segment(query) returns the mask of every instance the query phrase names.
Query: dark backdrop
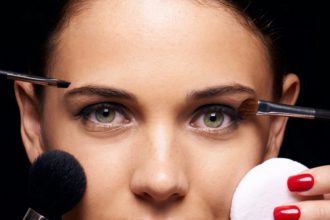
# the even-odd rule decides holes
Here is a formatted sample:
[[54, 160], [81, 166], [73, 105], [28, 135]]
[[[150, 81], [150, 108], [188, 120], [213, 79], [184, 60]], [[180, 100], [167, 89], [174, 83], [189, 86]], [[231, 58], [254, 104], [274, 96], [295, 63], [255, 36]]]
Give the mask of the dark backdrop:
[[[325, 6], [325, 1], [318, 0], [314, 1], [289, 0], [285, 1], [266, 1], [273, 2], [279, 7], [278, 18], [284, 25], [283, 33], [286, 40], [283, 44], [288, 58], [291, 64], [290, 69], [298, 74], [301, 80], [302, 88], [300, 97], [298, 101], [298, 105], [330, 109], [329, 87], [327, 63], [328, 52], [325, 48], [329, 48], [329, 43], [324, 39], [325, 31], [329, 26], [326, 19], [330, 17], [321, 12]], [[20, 122], [18, 108], [15, 101], [12, 81], [0, 79], [0, 130], [1, 145], [0, 168], [0, 197], [2, 201], [1, 212], [1, 219], [22, 219], [27, 207], [26, 189], [29, 163], [25, 155], [20, 136]], [[328, 141], [330, 126], [330, 121], [315, 121], [296, 119], [290, 119], [280, 156], [291, 158], [311, 167], [330, 164], [329, 145]], [[22, 13], [29, 1], [15, 0], [7, 1], [1, 0], [0, 7], [0, 69], [25, 72], [26, 36], [30, 30], [23, 24]], [[272, 5], [269, 10], [275, 10]]]

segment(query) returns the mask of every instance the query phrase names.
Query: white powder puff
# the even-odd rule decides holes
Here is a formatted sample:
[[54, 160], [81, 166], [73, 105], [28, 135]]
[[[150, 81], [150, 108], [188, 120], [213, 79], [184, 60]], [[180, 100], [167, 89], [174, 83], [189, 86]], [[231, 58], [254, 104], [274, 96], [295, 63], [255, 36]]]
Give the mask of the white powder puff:
[[289, 176], [295, 175], [309, 168], [293, 160], [282, 158], [274, 158], [266, 161], [250, 170], [243, 178], [236, 189], [233, 197], [231, 209], [231, 220], [273, 220], [273, 211], [275, 207], [289, 203], [300, 201], [301, 200], [287, 189], [287, 180]]

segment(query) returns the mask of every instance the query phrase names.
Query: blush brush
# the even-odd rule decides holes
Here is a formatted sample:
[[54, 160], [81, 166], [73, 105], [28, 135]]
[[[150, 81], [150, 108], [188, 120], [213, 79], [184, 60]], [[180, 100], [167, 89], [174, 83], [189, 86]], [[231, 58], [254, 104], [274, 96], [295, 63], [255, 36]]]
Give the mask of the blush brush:
[[321, 119], [330, 120], [330, 111], [326, 110], [307, 107], [303, 107], [276, 103], [262, 100], [251, 99], [244, 100], [238, 109], [238, 112], [241, 117], [264, 115], [273, 116], [278, 116], [291, 117], [307, 119]]

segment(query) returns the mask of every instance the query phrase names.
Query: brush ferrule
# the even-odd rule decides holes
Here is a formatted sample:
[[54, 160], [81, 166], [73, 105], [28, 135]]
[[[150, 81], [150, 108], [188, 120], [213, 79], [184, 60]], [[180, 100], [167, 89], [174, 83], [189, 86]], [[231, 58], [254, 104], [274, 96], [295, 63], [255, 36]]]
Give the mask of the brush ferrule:
[[280, 116], [293, 117], [309, 119], [314, 119], [315, 117], [315, 109], [311, 108], [302, 107], [286, 105], [281, 104], [281, 105], [274, 103], [270, 102], [266, 102], [261, 100], [259, 101], [258, 102], [258, 108], [257, 115], [267, 115]]
[[49, 220], [34, 210], [30, 208], [29, 208], [24, 217], [23, 220]]

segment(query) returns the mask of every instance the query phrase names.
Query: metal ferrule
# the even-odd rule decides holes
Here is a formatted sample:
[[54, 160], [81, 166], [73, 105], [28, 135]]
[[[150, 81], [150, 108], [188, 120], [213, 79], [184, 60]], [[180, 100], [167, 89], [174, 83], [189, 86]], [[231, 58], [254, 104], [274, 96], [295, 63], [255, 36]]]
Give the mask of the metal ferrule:
[[34, 210], [30, 208], [29, 208], [24, 217], [23, 220], [49, 220]]

